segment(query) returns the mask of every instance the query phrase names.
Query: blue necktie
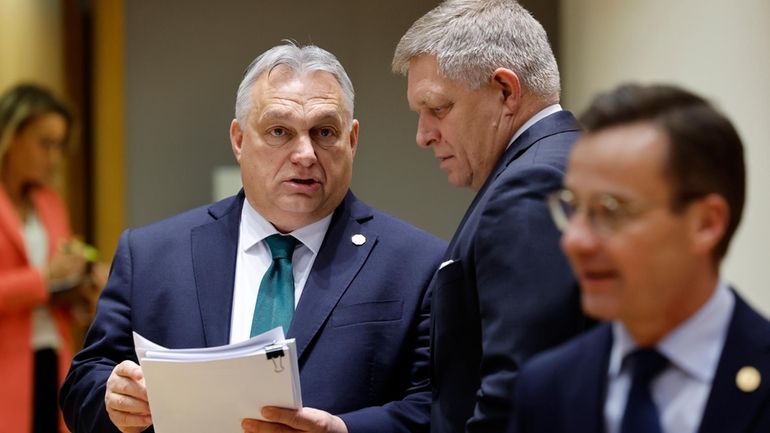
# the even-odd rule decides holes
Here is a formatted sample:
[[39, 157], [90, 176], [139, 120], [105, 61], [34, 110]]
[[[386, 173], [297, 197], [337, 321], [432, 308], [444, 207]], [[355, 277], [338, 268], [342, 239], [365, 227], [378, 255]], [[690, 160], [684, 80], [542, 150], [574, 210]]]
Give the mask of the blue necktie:
[[668, 360], [654, 349], [638, 349], [627, 356], [627, 361], [631, 361], [632, 375], [632, 382], [621, 426], [621, 433], [661, 433], [662, 429], [659, 414], [650, 392], [650, 383], [668, 364]]
[[271, 252], [273, 260], [270, 266], [264, 275], [261, 282], [254, 311], [250, 335], [252, 337], [281, 325], [286, 335], [292, 320], [294, 309], [294, 283], [291, 260], [295, 248], [299, 241], [293, 237], [276, 234], [268, 237], [265, 240]]

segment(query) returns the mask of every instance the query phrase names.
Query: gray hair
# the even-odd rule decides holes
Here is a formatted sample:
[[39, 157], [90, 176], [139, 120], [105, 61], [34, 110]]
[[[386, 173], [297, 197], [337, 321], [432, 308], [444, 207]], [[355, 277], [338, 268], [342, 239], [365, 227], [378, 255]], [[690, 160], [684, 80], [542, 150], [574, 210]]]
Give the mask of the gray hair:
[[316, 71], [322, 71], [332, 74], [341, 87], [346, 106], [346, 111], [349, 123], [353, 118], [354, 104], [354, 91], [352, 83], [344, 69], [336, 57], [329, 52], [314, 45], [300, 47], [289, 40], [286, 44], [276, 46], [268, 50], [253, 60], [246, 70], [244, 77], [238, 88], [235, 107], [235, 116], [240, 125], [245, 125], [252, 103], [251, 91], [256, 80], [264, 73], [268, 73], [278, 66], [283, 65], [298, 74], [306, 75]]
[[534, 94], [545, 98], [560, 94], [560, 85], [558, 68], [545, 31], [540, 23], [525, 9], [514, 0], [447, 0], [418, 19], [404, 35], [397, 46], [392, 63], [394, 73], [407, 74], [410, 60], [422, 54], [435, 55], [441, 76], [463, 83], [474, 91], [489, 81], [496, 68], [507, 68], [516, 73], [524, 87]]

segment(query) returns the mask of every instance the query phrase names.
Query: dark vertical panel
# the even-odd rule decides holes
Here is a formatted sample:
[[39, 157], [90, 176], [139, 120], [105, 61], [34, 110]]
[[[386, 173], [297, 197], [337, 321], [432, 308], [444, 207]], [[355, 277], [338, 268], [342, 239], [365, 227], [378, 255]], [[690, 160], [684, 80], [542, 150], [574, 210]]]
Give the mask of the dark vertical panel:
[[559, 44], [560, 38], [560, 25], [559, 21], [561, 0], [519, 0], [520, 4], [530, 11], [535, 18], [543, 25], [547, 33], [553, 50], [558, 61], [560, 58], [560, 48]]
[[64, 86], [68, 100], [75, 113], [76, 123], [71, 142], [72, 146], [68, 156], [67, 173], [67, 202], [75, 233], [81, 234], [88, 243], [92, 241], [92, 168], [92, 120], [90, 102], [90, 77], [89, 58], [90, 36], [89, 31], [90, 25], [87, 2], [83, 0], [64, 0], [62, 5], [63, 35]]

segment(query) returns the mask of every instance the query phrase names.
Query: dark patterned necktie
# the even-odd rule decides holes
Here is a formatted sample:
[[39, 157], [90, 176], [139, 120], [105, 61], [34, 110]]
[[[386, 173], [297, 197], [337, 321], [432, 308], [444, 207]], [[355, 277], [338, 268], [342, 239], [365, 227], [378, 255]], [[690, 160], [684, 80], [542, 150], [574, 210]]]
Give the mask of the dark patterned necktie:
[[662, 429], [658, 410], [652, 398], [650, 387], [651, 382], [668, 364], [668, 360], [654, 349], [639, 349], [627, 355], [627, 361], [631, 363], [632, 373], [632, 381], [621, 426], [620, 433], [662, 433]]

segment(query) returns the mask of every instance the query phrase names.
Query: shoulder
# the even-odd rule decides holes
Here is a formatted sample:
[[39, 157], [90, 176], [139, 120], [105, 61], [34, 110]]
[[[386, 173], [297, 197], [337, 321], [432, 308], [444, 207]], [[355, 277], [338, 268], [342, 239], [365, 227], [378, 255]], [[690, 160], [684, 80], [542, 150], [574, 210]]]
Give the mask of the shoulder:
[[735, 304], [733, 316], [728, 331], [728, 339], [750, 342], [754, 345], [770, 350], [770, 321], [755, 309], [734, 290]]
[[584, 371], [583, 366], [588, 363], [593, 363], [597, 360], [603, 358], [604, 354], [608, 352], [611, 339], [611, 330], [609, 324], [601, 324], [588, 331], [554, 348], [545, 351], [535, 356], [522, 367], [519, 380], [525, 382], [532, 380], [536, 381], [543, 380], [553, 383], [561, 383], [565, 377], [574, 377], [576, 371]]
[[417, 250], [430, 252], [431, 254], [442, 255], [447, 245], [447, 242], [428, 232], [387, 213], [372, 207], [351, 194], [348, 199], [351, 215], [363, 225], [377, 232], [379, 239], [395, 248], [400, 248], [404, 254], [410, 250]]
[[[189, 238], [191, 230], [195, 228], [215, 221], [228, 215], [233, 216], [239, 221], [243, 199], [239, 196], [232, 196], [215, 203], [201, 206], [155, 222], [129, 230], [132, 240], [154, 240], [171, 239], [181, 237], [185, 237]], [[231, 211], [237, 213], [237, 215], [230, 215]]]

